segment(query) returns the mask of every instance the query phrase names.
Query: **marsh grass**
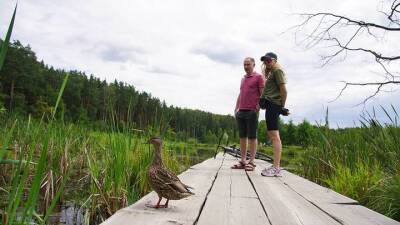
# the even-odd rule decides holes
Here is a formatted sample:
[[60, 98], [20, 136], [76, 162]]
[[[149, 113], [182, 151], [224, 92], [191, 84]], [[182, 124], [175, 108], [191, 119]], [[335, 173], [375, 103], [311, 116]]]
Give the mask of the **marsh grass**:
[[[4, 160], [15, 160], [18, 164], [1, 164], [1, 191], [0, 189], [2, 216], [2, 224], [26, 224], [32, 222], [39, 224], [46, 224], [52, 211], [64, 202], [72, 201], [81, 206], [88, 224], [95, 224], [101, 222], [121, 208], [131, 204], [150, 191], [147, 175], [147, 169], [153, 158], [153, 146], [143, 143], [154, 134], [129, 132], [128, 128], [107, 132], [93, 131], [78, 124], [65, 123], [61, 121], [44, 122], [43, 120], [16, 120], [11, 117], [4, 117], [0, 122], [2, 128], [0, 141], [2, 148], [2, 155]], [[165, 139], [163, 149], [163, 156], [164, 164], [174, 172], [179, 173], [188, 168], [197, 156], [197, 145], [190, 145], [183, 142], [171, 142]], [[209, 155], [205, 154], [202, 159], [212, 156], [212, 151]]]
[[14, 9], [13, 15], [12, 17], [7, 31], [6, 36], [3, 42], [1, 43], [0, 41], [0, 70], [1, 70], [4, 64], [4, 63], [9, 45], [9, 43], [11, 36], [14, 24], [17, 8], [17, 3]]
[[309, 179], [331, 188], [358, 201], [362, 204], [370, 208], [400, 221], [400, 184], [399, 180], [400, 174], [400, 138], [399, 115], [393, 106], [388, 110], [382, 107], [380, 108], [386, 115], [389, 122], [384, 123], [379, 122], [376, 117], [375, 111], [362, 115], [360, 127], [344, 129], [333, 130], [322, 127], [319, 130], [319, 134], [312, 142], [312, 147], [307, 147], [304, 153], [302, 174]]
[[[302, 172], [303, 163], [302, 165], [303, 160], [304, 148], [297, 146], [289, 145], [285, 145], [282, 150], [281, 165], [283, 168], [291, 172], [297, 173], [298, 174], [301, 170]], [[273, 151], [272, 146], [259, 146], [258, 151], [259, 151], [268, 155], [269, 156], [273, 156]]]

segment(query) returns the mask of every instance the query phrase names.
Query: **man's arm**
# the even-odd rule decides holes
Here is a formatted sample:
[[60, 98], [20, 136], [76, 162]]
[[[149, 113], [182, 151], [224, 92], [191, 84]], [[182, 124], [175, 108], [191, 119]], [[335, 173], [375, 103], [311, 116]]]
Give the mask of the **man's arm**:
[[239, 105], [240, 95], [240, 93], [237, 98], [235, 109], [234, 112], [234, 116], [236, 114], [239, 109]]
[[285, 107], [285, 105], [287, 97], [287, 92], [286, 85], [285, 83], [281, 83], [280, 86], [281, 103], [282, 107]]

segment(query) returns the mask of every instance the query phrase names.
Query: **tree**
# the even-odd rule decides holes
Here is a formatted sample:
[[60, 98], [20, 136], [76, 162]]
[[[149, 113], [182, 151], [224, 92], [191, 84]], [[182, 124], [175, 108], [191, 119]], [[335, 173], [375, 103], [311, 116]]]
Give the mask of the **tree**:
[[110, 84], [91, 75], [88, 77], [84, 72], [59, 70], [38, 61], [35, 54], [29, 46], [24, 46], [18, 41], [14, 41], [9, 47], [4, 66], [0, 73], [0, 113], [5, 111], [9, 113], [18, 114], [25, 116], [29, 114], [39, 119], [44, 115], [51, 113], [56, 103], [59, 91], [66, 75], [69, 74], [69, 78], [63, 94], [58, 115], [66, 121], [78, 122], [87, 125], [103, 129], [118, 129], [122, 128], [147, 129], [156, 131], [173, 139], [184, 140], [191, 138], [197, 138], [204, 142], [215, 142], [220, 134], [225, 131], [232, 140], [237, 140], [237, 130], [235, 118], [231, 116], [218, 115], [198, 110], [184, 109], [167, 105], [166, 103], [146, 92], [138, 92], [134, 86], [116, 80]]
[[303, 122], [298, 125], [297, 132], [297, 139], [300, 145], [304, 147], [307, 147], [311, 145], [312, 143], [313, 138], [315, 135], [315, 130], [313, 126], [306, 120], [304, 118]]
[[284, 140], [287, 144], [296, 145], [294, 144], [299, 144], [296, 137], [297, 137], [297, 128], [294, 124], [292, 120], [290, 120], [288, 124], [286, 126], [286, 132], [284, 137], [283, 138], [283, 142]]
[[267, 129], [265, 120], [263, 120], [259, 122], [258, 127], [257, 136], [258, 136], [257, 138], [259, 143], [263, 143], [264, 144], [269, 143], [269, 141], [267, 137], [267, 131], [266, 131]]
[[[400, 73], [393, 68], [399, 68], [399, 61], [400, 57], [398, 49], [389, 48], [384, 50], [375, 49], [373, 45], [363, 46], [359, 41], [362, 37], [366, 36], [374, 41], [378, 41], [383, 42], [383, 37], [392, 35], [393, 36], [400, 31], [400, 0], [392, 0], [388, 6], [388, 2], [382, 1], [382, 7], [387, 10], [379, 12], [384, 15], [383, 22], [377, 23], [350, 18], [345, 16], [327, 12], [310, 13], [300, 14], [305, 19], [299, 24], [294, 27], [296, 30], [296, 36], [301, 31], [307, 30], [310, 26], [312, 28], [310, 32], [306, 32], [306, 37], [300, 41], [308, 49], [321, 44], [328, 46], [331, 51], [326, 55], [322, 55], [323, 66], [328, 64], [335, 58], [342, 56], [346, 57], [348, 53], [365, 54], [371, 56], [379, 64], [382, 69], [383, 75], [382, 79], [375, 82], [351, 82], [343, 81], [344, 85], [339, 94], [335, 100], [339, 98], [346, 89], [351, 86], [376, 86], [375, 92], [364, 99], [363, 104], [375, 96], [387, 86], [400, 84]], [[394, 43], [398, 41], [395, 37]], [[386, 46], [391, 43], [385, 43]]]

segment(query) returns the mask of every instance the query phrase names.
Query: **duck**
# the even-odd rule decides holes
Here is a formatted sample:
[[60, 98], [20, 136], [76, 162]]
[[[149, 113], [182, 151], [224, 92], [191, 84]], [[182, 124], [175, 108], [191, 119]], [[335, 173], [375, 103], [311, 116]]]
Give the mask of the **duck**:
[[[193, 188], [185, 184], [172, 172], [165, 167], [162, 160], [161, 153], [163, 140], [159, 137], [152, 137], [147, 143], [153, 145], [155, 152], [153, 160], [148, 169], [148, 173], [149, 181], [151, 187], [157, 194], [159, 198], [156, 205], [148, 205], [148, 206], [156, 209], [161, 208], [168, 208], [169, 200], [178, 200], [194, 195], [194, 193], [189, 189], [193, 189]], [[163, 197], [167, 200], [164, 205], [159, 205]]]

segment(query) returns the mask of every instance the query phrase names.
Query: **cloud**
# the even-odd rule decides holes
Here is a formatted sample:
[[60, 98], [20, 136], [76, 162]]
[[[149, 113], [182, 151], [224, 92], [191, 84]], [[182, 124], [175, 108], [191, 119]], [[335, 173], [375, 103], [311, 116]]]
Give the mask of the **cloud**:
[[203, 55], [215, 62], [228, 64], [235, 65], [241, 64], [245, 56], [245, 51], [240, 46], [237, 42], [231, 41], [227, 41], [215, 39], [210, 39], [200, 43], [192, 49], [191, 53]]
[[99, 52], [100, 56], [104, 61], [117, 62], [125, 62], [129, 60], [132, 56], [133, 55], [131, 51], [129, 49], [117, 48], [116, 48], [109, 46], [108, 47], [104, 49]]
[[149, 65], [145, 67], [144, 68], [143, 70], [150, 73], [164, 74], [176, 76], [180, 76], [181, 75], [180, 72], [177, 71], [170, 68], [163, 67], [159, 65]]
[[138, 64], [145, 63], [143, 59], [146, 52], [145, 50], [139, 47], [131, 46], [119, 46], [113, 43], [98, 43], [94, 45], [94, 46], [87, 50], [87, 52], [97, 55], [104, 61], [107, 62], [115, 62], [120, 63], [131, 62], [140, 63]]
[[[354, 121], [358, 121], [361, 109], [353, 107], [374, 90], [352, 88], [347, 90], [340, 99], [333, 103], [328, 102], [336, 97], [342, 87], [342, 80], [357, 82], [379, 80], [379, 77], [369, 76], [374, 72], [381, 72], [370, 57], [362, 54], [349, 54], [345, 61], [336, 60], [322, 68], [318, 55], [330, 52], [323, 46], [306, 52], [295, 43], [294, 32], [283, 32], [300, 22], [299, 17], [288, 15], [294, 12], [308, 12], [329, 11], [357, 18], [379, 19], [376, 0], [353, 1], [351, 3], [325, 0], [321, 1], [310, 0], [298, 1], [292, 0], [270, 3], [264, 0], [255, 0], [251, 2], [222, 0], [186, 1], [171, 0], [167, 1], [121, 0], [112, 1], [100, 0], [82, 1], [79, 5], [72, 1], [53, 2], [46, 0], [24, 1], [19, 4], [13, 38], [30, 45], [37, 54], [38, 59], [57, 68], [80, 70], [109, 81], [118, 80], [135, 86], [138, 90], [145, 91], [176, 106], [200, 109], [221, 114], [232, 114], [239, 90], [240, 80], [244, 73], [242, 63], [243, 58], [249, 56], [256, 58], [256, 70], [260, 71], [259, 57], [269, 51], [275, 51], [288, 76], [288, 95], [287, 105], [294, 113], [290, 118], [299, 123], [305, 118], [312, 122], [323, 120], [326, 107], [329, 107], [332, 124], [338, 123], [342, 126], [351, 126]], [[380, 45], [374, 40], [360, 40], [388, 55], [400, 48], [397, 36], [385, 36]], [[13, 1], [0, 1], [0, 33], [5, 34], [14, 6]], [[400, 94], [393, 95], [381, 94], [367, 106], [396, 101]], [[391, 62], [393, 69], [399, 68], [398, 63]]]

